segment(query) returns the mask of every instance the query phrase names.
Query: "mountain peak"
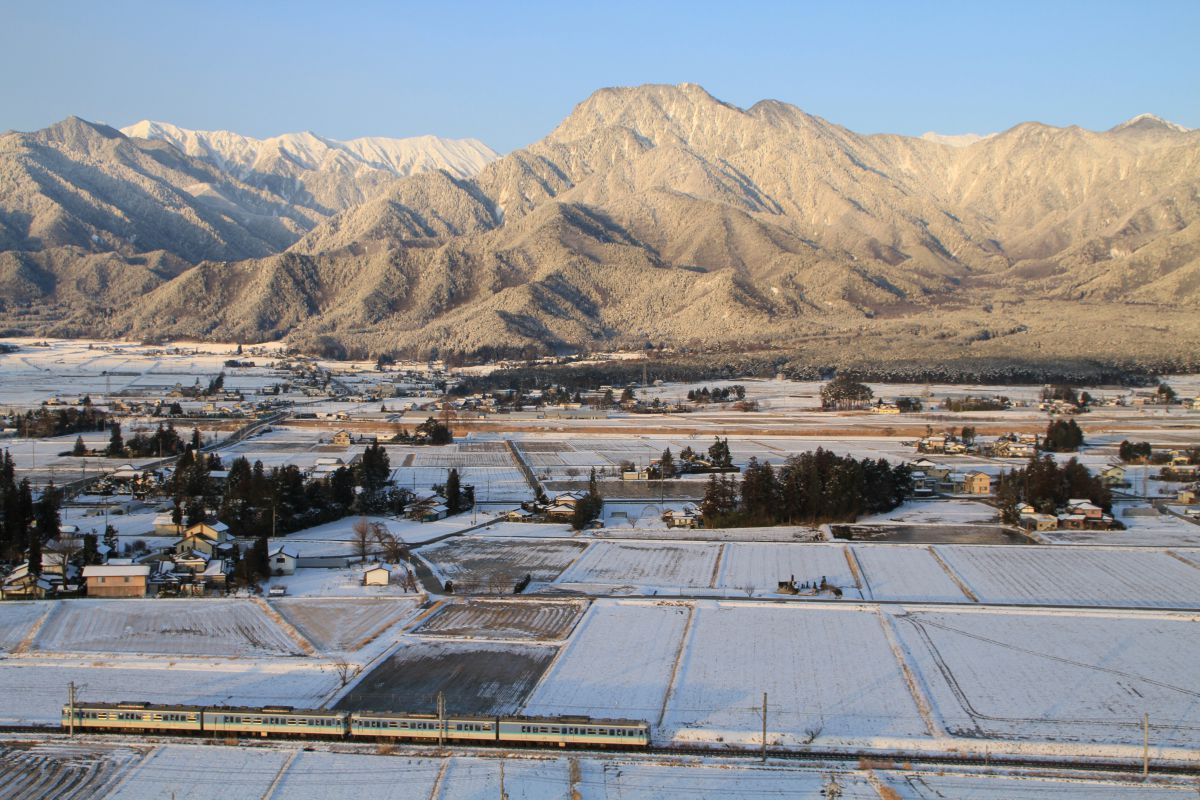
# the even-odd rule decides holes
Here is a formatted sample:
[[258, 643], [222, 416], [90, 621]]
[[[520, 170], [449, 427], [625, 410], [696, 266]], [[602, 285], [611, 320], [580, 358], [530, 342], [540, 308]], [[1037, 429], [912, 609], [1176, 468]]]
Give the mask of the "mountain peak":
[[1113, 127], [1109, 132], [1116, 133], [1126, 131], [1186, 133], [1190, 129], [1148, 113], [1143, 113]]

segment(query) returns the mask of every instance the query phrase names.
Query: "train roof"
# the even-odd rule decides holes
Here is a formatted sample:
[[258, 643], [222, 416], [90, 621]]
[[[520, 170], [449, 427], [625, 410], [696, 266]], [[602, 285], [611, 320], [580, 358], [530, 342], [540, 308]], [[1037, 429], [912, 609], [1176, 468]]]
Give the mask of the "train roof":
[[[113, 710], [146, 711], [199, 712], [207, 707], [195, 705], [165, 705], [155, 704], [139, 701], [124, 701], [115, 703], [109, 702], [77, 702], [73, 705], [76, 710], [90, 710], [94, 709]], [[64, 704], [64, 710], [70, 709], [70, 704]]]
[[244, 707], [236, 706], [207, 706], [205, 711], [215, 713], [229, 713], [308, 716], [337, 717], [345, 717], [347, 712], [342, 711], [319, 709], [299, 709], [287, 706]]
[[[362, 710], [350, 713], [352, 718], [373, 718], [435, 720], [440, 718], [435, 714], [411, 712], [383, 711]], [[495, 723], [498, 718], [493, 716], [478, 715], [474, 716], [464, 715], [448, 715], [445, 720], [449, 723], [458, 721], [487, 722]]]
[[500, 723], [509, 722], [521, 723], [587, 725], [615, 727], [649, 727], [645, 720], [594, 718], [579, 716], [509, 716], [500, 718]]

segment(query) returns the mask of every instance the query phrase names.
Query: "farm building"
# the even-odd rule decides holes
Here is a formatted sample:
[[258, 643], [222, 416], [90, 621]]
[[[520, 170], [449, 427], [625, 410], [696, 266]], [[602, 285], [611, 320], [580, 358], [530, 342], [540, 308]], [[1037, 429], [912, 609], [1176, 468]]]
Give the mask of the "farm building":
[[291, 575], [295, 572], [297, 561], [297, 555], [282, 545], [279, 545], [270, 550], [268, 557], [271, 573], [276, 576]]
[[363, 584], [366, 586], [387, 586], [390, 582], [390, 571], [385, 565], [379, 564], [374, 564], [365, 569], [363, 575]]
[[149, 564], [130, 564], [128, 565], [94, 565], [86, 566], [83, 573], [87, 586], [88, 595], [92, 597], [145, 597], [147, 590], [147, 583], [150, 570]]

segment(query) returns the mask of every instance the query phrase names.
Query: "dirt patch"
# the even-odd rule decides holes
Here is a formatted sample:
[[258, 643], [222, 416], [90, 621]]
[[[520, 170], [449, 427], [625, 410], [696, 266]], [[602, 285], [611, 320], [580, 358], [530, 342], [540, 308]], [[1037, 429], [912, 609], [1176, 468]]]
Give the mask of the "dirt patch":
[[67, 744], [50, 743], [36, 744], [12, 743], [0, 745], [0, 773], [4, 779], [0, 794], [6, 800], [37, 800], [48, 797], [69, 800], [105, 796], [124, 772], [144, 757], [144, 752], [130, 747], [71, 743]]
[[507, 639], [562, 640], [572, 631], [582, 612], [584, 604], [573, 602], [504, 601], [469, 601], [446, 605], [420, 627], [415, 633], [438, 636]]
[[273, 607], [306, 638], [322, 651], [355, 651], [366, 645], [382, 632], [412, 612], [420, 602], [416, 599], [340, 598], [336, 599], [284, 598], [272, 602]]
[[557, 647], [473, 642], [420, 641], [403, 648], [377, 667], [336, 705], [339, 710], [387, 710], [435, 713], [437, 693], [444, 692], [447, 714], [507, 715], [516, 713], [557, 653]]

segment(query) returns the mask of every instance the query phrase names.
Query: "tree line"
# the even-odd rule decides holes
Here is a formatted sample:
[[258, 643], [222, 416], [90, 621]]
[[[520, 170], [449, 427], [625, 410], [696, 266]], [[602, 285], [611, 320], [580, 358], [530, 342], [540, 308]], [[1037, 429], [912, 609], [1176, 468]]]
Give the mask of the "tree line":
[[1023, 502], [1033, 506], [1039, 513], [1054, 514], [1071, 499], [1086, 499], [1107, 513], [1111, 512], [1112, 500], [1111, 492], [1100, 477], [1094, 475], [1074, 457], [1061, 466], [1052, 455], [1033, 456], [1024, 468], [1001, 473], [996, 486], [997, 501], [1004, 523], [1015, 524], [1019, 522], [1019, 507]]
[[912, 492], [911, 469], [905, 464], [893, 466], [885, 459], [856, 459], [819, 448], [814, 452], [790, 456], [777, 471], [769, 462], [760, 463], [752, 456], [739, 481], [731, 475], [710, 475], [700, 510], [707, 527], [737, 527], [785, 524], [815, 524], [838, 521], [854, 521], [859, 515], [886, 512], [900, 505]]

